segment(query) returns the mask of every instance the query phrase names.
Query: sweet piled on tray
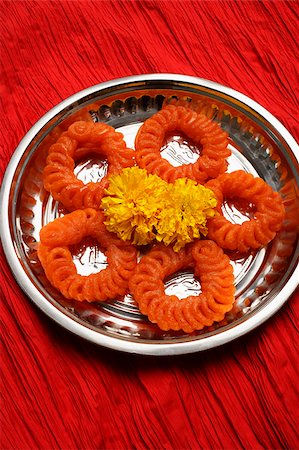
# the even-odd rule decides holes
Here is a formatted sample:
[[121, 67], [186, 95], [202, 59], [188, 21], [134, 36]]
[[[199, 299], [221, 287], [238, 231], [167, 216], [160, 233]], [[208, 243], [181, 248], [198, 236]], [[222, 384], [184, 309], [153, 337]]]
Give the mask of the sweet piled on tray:
[[[182, 330], [189, 333], [221, 321], [232, 308], [235, 301], [234, 274], [227, 249], [245, 252], [265, 246], [274, 238], [281, 227], [284, 217], [284, 207], [280, 195], [261, 179], [243, 171], [227, 172], [227, 159], [230, 155], [228, 135], [218, 124], [202, 114], [194, 102], [174, 101], [145, 121], [135, 137], [135, 149], [128, 149], [122, 134], [107, 124], [82, 121], [73, 122], [49, 149], [43, 176], [45, 188], [69, 213], [44, 226], [41, 231], [38, 255], [48, 280], [66, 298], [78, 301], [101, 302], [131, 293], [141, 312], [163, 330]], [[78, 274], [71, 253], [72, 246], [81, 242], [85, 236], [96, 240], [107, 256], [108, 268], [87, 276]], [[175, 167], [160, 154], [168, 132], [182, 134], [201, 151], [196, 162]], [[87, 154], [105, 155], [108, 162], [108, 174], [100, 181], [85, 184], [74, 175], [76, 160]], [[193, 270], [201, 285], [201, 293], [181, 299], [165, 292], [164, 279], [186, 268]], [[242, 200], [255, 211], [253, 217], [240, 224], [231, 223], [223, 214], [221, 206], [227, 200]], [[137, 261], [140, 247], [145, 254]]]

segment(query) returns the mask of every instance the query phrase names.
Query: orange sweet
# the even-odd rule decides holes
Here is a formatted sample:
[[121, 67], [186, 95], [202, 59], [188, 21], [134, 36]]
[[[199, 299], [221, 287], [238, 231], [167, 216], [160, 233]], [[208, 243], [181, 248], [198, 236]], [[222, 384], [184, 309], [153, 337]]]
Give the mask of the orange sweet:
[[[128, 281], [137, 263], [137, 252], [134, 247], [122, 241], [105, 229], [104, 222], [104, 217], [102, 213], [90, 208], [83, 210], [78, 210], [57, 219], [43, 227], [40, 233], [40, 242], [38, 246], [38, 255], [47, 277], [51, 284], [62, 293], [65, 298], [91, 302], [96, 301], [102, 301], [124, 295], [128, 292]], [[86, 236], [94, 237], [106, 251], [108, 267], [100, 272], [86, 276], [78, 275], [69, 246], [79, 243]]]
[[[133, 150], [127, 148], [121, 133], [116, 132], [114, 128], [104, 123], [98, 123], [79, 121], [72, 124], [49, 149], [46, 165], [43, 174], [44, 188], [50, 192], [54, 199], [61, 202], [68, 211], [72, 211], [83, 208], [99, 208], [104, 193], [104, 189], [108, 186], [108, 176], [114, 173], [118, 173], [123, 167], [130, 167], [134, 165]], [[106, 156], [109, 164], [108, 173], [100, 182], [90, 182], [85, 184], [75, 176], [74, 171], [75, 163], [75, 159], [87, 154], [88, 153], [96, 153]]]
[[[148, 316], [149, 320], [157, 324], [162, 330], [182, 330], [189, 333], [222, 320], [227, 312], [231, 310], [234, 302], [234, 283], [233, 269], [228, 258], [217, 244], [208, 240], [194, 242], [190, 247], [175, 253], [171, 248], [160, 245], [153, 248], [138, 264], [129, 282], [130, 291], [137, 303], [141, 312]], [[163, 280], [168, 276], [194, 264], [194, 272], [201, 282], [202, 293], [197, 296], [191, 296], [181, 299], [174, 295], [170, 296], [166, 295]]]
[[241, 252], [246, 252], [250, 249], [256, 249], [268, 244], [274, 238], [281, 227], [284, 219], [285, 211], [281, 196], [276, 192], [263, 180], [243, 171], [239, 170], [231, 173], [226, 173], [221, 175], [215, 179], [208, 182], [205, 186], [213, 190], [218, 200], [218, 209], [220, 213], [223, 199], [228, 198], [232, 199], [239, 198], [246, 200], [255, 205], [256, 211], [253, 218], [240, 224], [233, 224], [221, 214], [208, 220], [208, 237], [217, 243], [220, 247], [231, 250], [238, 250]]
[[[226, 159], [231, 153], [227, 147], [228, 143], [228, 136], [226, 132], [221, 129], [219, 125], [202, 114], [196, 112], [189, 108], [182, 106], [168, 105], [148, 119], [144, 123], [138, 132], [135, 140], [136, 156], [136, 161], [141, 168], [145, 168], [148, 172], [159, 176], [166, 181], [172, 182], [179, 178], [187, 177], [201, 183], [209, 178], [214, 178], [221, 173], [225, 172], [227, 168], [227, 163]], [[197, 161], [193, 164], [187, 164], [177, 167], [172, 166], [169, 162], [162, 157], [160, 151], [167, 132], [172, 132], [175, 131], [182, 132], [197, 145], [202, 148], [201, 153]]]

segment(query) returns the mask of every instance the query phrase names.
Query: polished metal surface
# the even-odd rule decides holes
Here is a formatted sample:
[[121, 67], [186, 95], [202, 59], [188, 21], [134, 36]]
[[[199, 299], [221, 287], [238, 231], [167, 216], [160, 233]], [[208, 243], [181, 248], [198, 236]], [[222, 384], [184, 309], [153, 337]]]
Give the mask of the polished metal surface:
[[[18, 146], [7, 169], [1, 191], [1, 220], [0, 225], [2, 244], [8, 261], [16, 279], [28, 297], [49, 316], [65, 328], [93, 342], [110, 348], [133, 353], [160, 355], [191, 353], [221, 345], [243, 335], [261, 324], [279, 310], [296, 288], [299, 278], [298, 255], [298, 165], [299, 151], [297, 143], [279, 121], [254, 101], [231, 89], [203, 79], [171, 74], [154, 74], [119, 79], [97, 85], [78, 93], [56, 106], [34, 125]], [[234, 270], [236, 287], [236, 303], [233, 309], [220, 324], [190, 335], [176, 332], [163, 332], [141, 315], [132, 297], [128, 295], [122, 300], [92, 304], [67, 301], [48, 283], [37, 257], [36, 250], [41, 227], [66, 212], [43, 188], [42, 173], [48, 148], [57, 136], [57, 131], [65, 128], [70, 120], [89, 113], [95, 121], [104, 121], [123, 133], [127, 144], [132, 147], [137, 130], [147, 118], [160, 109], [163, 101], [174, 96], [200, 102], [203, 111], [221, 125], [229, 134], [232, 154], [229, 159], [229, 171], [241, 169], [261, 177], [282, 195], [286, 211], [286, 217], [282, 228], [273, 242], [263, 249], [245, 254], [229, 252]], [[87, 239], [73, 250], [74, 260], [79, 273], [86, 274], [98, 271], [106, 265], [106, 258], [94, 242]], [[196, 160], [199, 156], [196, 148], [190, 148], [181, 136], [173, 134], [163, 146], [162, 155], [176, 166]], [[199, 292], [201, 286], [190, 271], [183, 271], [165, 281], [166, 292], [181, 297]], [[107, 161], [87, 156], [78, 162], [75, 172], [84, 182], [101, 180], [107, 170]], [[226, 203], [223, 207], [224, 214], [234, 222], [239, 223], [249, 218], [238, 204]]]

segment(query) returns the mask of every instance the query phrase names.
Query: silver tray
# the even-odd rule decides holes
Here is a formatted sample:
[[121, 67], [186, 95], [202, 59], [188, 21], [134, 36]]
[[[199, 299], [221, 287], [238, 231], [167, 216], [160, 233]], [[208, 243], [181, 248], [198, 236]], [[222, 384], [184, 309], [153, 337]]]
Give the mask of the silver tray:
[[[12, 157], [6, 172], [1, 192], [1, 218], [0, 227], [3, 247], [9, 264], [17, 281], [24, 291], [41, 310], [65, 328], [78, 335], [97, 344], [126, 352], [153, 355], [183, 354], [200, 351], [224, 344], [254, 329], [278, 311], [297, 287], [299, 278], [298, 255], [298, 145], [281, 123], [261, 106], [247, 97], [231, 89], [207, 80], [187, 76], [167, 74], [153, 74], [125, 78], [102, 83], [75, 94], [55, 107], [41, 118], [24, 137]], [[272, 243], [265, 248], [246, 254], [230, 253], [235, 275], [236, 291], [236, 303], [233, 309], [221, 323], [189, 335], [182, 332], [164, 332], [141, 315], [131, 296], [105, 303], [92, 304], [67, 301], [48, 283], [37, 257], [36, 251], [40, 227], [67, 212], [44, 191], [41, 178], [48, 145], [55, 140], [56, 130], [66, 127], [68, 122], [83, 115], [91, 115], [94, 121], [105, 121], [123, 133], [128, 146], [133, 146], [136, 132], [145, 120], [160, 109], [164, 100], [173, 97], [200, 102], [203, 111], [229, 133], [232, 154], [229, 160], [229, 171], [241, 169], [261, 177], [282, 195], [286, 210], [286, 217], [282, 228]], [[86, 274], [100, 270], [106, 263], [105, 257], [93, 243], [87, 240], [72, 250], [79, 273]], [[176, 165], [195, 160], [198, 156], [195, 150], [189, 148], [183, 138], [174, 135], [163, 149], [163, 156]], [[167, 292], [182, 297], [198, 292], [200, 286], [190, 271], [183, 271], [165, 281]], [[96, 181], [106, 173], [107, 167], [105, 160], [86, 158], [78, 163], [76, 170], [77, 176], [86, 181]], [[224, 213], [234, 222], [245, 220], [242, 209], [228, 203], [224, 205]]]

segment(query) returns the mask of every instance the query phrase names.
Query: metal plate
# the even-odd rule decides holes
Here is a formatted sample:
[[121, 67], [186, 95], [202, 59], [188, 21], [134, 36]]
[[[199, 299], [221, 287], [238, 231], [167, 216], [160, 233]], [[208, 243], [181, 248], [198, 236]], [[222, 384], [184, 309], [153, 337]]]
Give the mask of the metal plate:
[[[6, 256], [16, 279], [27, 295], [50, 317], [67, 329], [93, 342], [111, 348], [133, 353], [161, 355], [191, 353], [221, 345], [238, 337], [255, 328], [275, 313], [295, 290], [299, 279], [298, 256], [298, 145], [281, 123], [254, 101], [231, 89], [203, 79], [171, 74], [155, 74], [118, 79], [89, 88], [69, 98], [48, 112], [27, 134], [17, 148], [6, 171], [1, 193], [1, 228], [2, 242]], [[245, 254], [228, 252], [234, 268], [236, 288], [236, 302], [234, 308], [221, 323], [190, 335], [176, 332], [164, 332], [141, 315], [132, 297], [128, 295], [122, 300], [92, 304], [67, 301], [48, 283], [37, 257], [36, 251], [40, 227], [67, 212], [43, 190], [42, 173], [49, 144], [55, 141], [57, 130], [65, 128], [69, 122], [83, 114], [90, 114], [94, 121], [105, 121], [123, 133], [127, 144], [133, 148], [135, 134], [145, 120], [160, 109], [163, 101], [173, 96], [201, 102], [203, 111], [229, 133], [232, 154], [229, 160], [229, 171], [241, 169], [261, 177], [282, 195], [286, 211], [286, 217], [282, 228], [273, 242], [265, 248]], [[74, 260], [80, 274], [86, 274], [100, 270], [106, 263], [105, 257], [95, 243], [87, 239], [73, 250]], [[175, 165], [195, 161], [198, 157], [198, 149], [190, 147], [183, 137], [174, 134], [165, 144], [162, 150], [163, 156]], [[165, 281], [166, 292], [181, 297], [199, 292], [201, 286], [190, 271], [183, 271]], [[108, 163], [104, 160], [88, 157], [78, 162], [75, 170], [78, 177], [86, 182], [99, 180], [106, 172]], [[248, 219], [247, 215], [237, 202], [223, 205], [225, 216], [238, 223]]]

